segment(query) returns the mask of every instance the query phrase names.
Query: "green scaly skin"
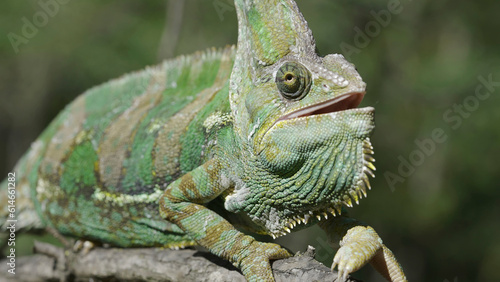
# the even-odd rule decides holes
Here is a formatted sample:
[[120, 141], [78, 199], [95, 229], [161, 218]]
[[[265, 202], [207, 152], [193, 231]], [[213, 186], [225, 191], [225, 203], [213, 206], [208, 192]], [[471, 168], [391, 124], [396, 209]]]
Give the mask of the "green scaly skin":
[[[263, 243], [235, 229], [235, 225], [260, 234], [281, 236], [296, 228], [319, 223], [334, 244], [341, 244], [333, 263], [343, 278], [369, 262], [390, 281], [407, 280], [397, 261], [372, 228], [340, 214], [342, 206], [350, 206], [364, 196], [370, 187], [367, 175], [373, 175], [373, 153], [369, 138], [374, 127], [373, 108], [357, 108], [365, 93], [365, 84], [353, 66], [340, 55], [317, 56], [312, 34], [293, 0], [270, 1], [251, 1], [235, 0], [239, 26], [238, 47], [214, 50], [178, 58], [90, 89], [69, 105], [48, 127], [16, 166], [18, 200], [17, 205], [18, 230], [53, 228], [64, 235], [126, 247], [146, 246], [181, 247], [198, 244], [238, 266], [249, 281], [274, 281], [269, 260], [290, 257], [290, 253], [275, 243]], [[6, 225], [8, 210], [2, 209], [0, 225]], [[7, 202], [4, 182], [0, 201]]]

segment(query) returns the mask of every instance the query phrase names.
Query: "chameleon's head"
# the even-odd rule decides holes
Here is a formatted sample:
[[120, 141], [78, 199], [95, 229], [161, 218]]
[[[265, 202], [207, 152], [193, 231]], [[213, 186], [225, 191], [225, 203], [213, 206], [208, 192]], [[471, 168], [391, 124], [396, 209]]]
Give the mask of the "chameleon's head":
[[[373, 166], [372, 149], [369, 138], [374, 126], [374, 108], [357, 108], [365, 93], [365, 84], [353, 66], [340, 55], [331, 55], [321, 58], [316, 54], [314, 39], [294, 1], [236, 1], [240, 26], [237, 57], [231, 80], [230, 97], [235, 129], [249, 153], [243, 163], [249, 174], [236, 183], [235, 191], [226, 198], [226, 208], [231, 211], [246, 213], [270, 235], [279, 236], [301, 223], [326, 217], [327, 213], [339, 214], [342, 204], [350, 206], [364, 195], [369, 187], [367, 174], [372, 174]], [[262, 9], [275, 11], [263, 13]], [[273, 5], [264, 2], [280, 2]], [[269, 18], [262, 15], [274, 15]]]

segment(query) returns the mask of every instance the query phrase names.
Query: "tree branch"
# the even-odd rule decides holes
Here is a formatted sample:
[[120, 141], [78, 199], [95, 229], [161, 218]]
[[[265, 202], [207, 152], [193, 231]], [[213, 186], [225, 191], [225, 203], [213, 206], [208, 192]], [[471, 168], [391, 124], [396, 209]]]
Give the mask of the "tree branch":
[[158, 61], [162, 61], [169, 58], [173, 57], [179, 38], [180, 33], [182, 26], [183, 16], [185, 1], [173, 0], [169, 0], [166, 9], [166, 14], [165, 23], [160, 43], [158, 49], [157, 55]]
[[[16, 259], [15, 276], [8, 273], [7, 259], [0, 261], [0, 278], [15, 281], [88, 281], [92, 279], [99, 281], [196, 281], [246, 281], [241, 273], [227, 261], [221, 259], [209, 253], [191, 249], [179, 250], [170, 250], [155, 248], [122, 249], [118, 248], [95, 248], [86, 254], [69, 252], [49, 244], [36, 242], [35, 249], [43, 253]], [[314, 260], [314, 250], [311, 246], [306, 253], [291, 258], [275, 261], [272, 266], [276, 281], [334, 281], [337, 277], [336, 272], [331, 272], [329, 268]], [[350, 279], [346, 281], [358, 281]]]

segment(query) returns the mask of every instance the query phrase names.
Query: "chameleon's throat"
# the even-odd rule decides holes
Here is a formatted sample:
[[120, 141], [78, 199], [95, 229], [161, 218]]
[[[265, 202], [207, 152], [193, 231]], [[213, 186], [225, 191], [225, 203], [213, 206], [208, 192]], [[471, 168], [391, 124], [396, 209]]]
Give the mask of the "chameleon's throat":
[[275, 238], [288, 234], [298, 225], [307, 225], [311, 223], [319, 222], [328, 219], [330, 215], [334, 217], [341, 215], [342, 205], [349, 207], [353, 207], [353, 203], [359, 204], [359, 200], [367, 196], [367, 190], [371, 189], [368, 176], [375, 177], [374, 173], [375, 169], [374, 164], [375, 160], [372, 156], [374, 152], [369, 138], [368, 137], [363, 141], [362, 148], [363, 153], [362, 156], [362, 170], [355, 185], [353, 186], [337, 201], [332, 202], [330, 206], [328, 207], [316, 210], [309, 210], [303, 214], [297, 214], [289, 217], [285, 217], [284, 221], [278, 230], [273, 230], [268, 234]]

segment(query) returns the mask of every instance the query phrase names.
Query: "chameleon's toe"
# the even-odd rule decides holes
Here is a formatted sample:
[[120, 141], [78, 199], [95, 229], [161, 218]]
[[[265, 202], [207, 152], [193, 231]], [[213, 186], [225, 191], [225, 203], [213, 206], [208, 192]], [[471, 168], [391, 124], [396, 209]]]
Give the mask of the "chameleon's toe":
[[76, 252], [80, 252], [84, 255], [88, 254], [90, 251], [96, 247], [96, 244], [93, 242], [85, 240], [77, 240], [74, 245], [73, 247], [73, 251]]
[[245, 277], [248, 281], [274, 281], [274, 279], [269, 260], [286, 258], [292, 256], [287, 250], [276, 244], [272, 243], [264, 243], [256, 241], [253, 241], [249, 247], [241, 255], [245, 257], [241, 260], [240, 265], [242, 271]]
[[357, 226], [350, 229], [340, 243], [341, 246], [337, 252], [333, 260], [332, 269], [337, 266], [339, 278], [343, 279], [345, 281], [349, 274], [358, 270], [372, 259], [377, 252], [381, 249], [383, 245], [381, 240], [375, 231], [371, 227]]

